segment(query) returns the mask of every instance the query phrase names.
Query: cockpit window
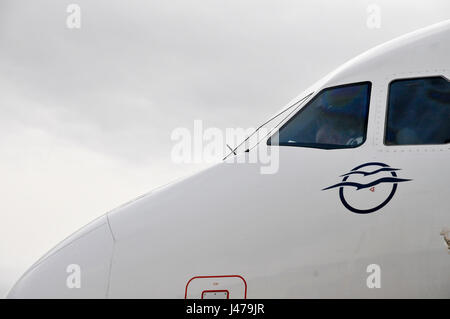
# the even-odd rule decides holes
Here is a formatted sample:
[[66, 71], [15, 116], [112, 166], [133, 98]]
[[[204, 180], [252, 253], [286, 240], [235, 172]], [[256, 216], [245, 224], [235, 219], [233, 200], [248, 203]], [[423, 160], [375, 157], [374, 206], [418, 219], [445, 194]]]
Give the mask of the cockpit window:
[[354, 148], [364, 143], [366, 135], [369, 105], [371, 84], [370, 82], [358, 83], [328, 88], [323, 90], [286, 123], [280, 128], [278, 132], [268, 139], [267, 144], [272, 145], [308, 147], [325, 149], [348, 148]]
[[417, 145], [444, 144], [450, 142], [450, 82], [442, 77], [428, 77], [426, 78], [405, 79], [392, 81], [389, 86], [389, 91], [387, 115], [385, 134], [385, 145]]

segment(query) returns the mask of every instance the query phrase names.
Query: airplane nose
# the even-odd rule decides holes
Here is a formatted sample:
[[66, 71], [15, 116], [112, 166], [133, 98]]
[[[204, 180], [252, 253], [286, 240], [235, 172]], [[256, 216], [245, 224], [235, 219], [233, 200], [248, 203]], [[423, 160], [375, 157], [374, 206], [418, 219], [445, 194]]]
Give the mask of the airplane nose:
[[8, 298], [107, 298], [114, 240], [106, 215], [95, 220], [66, 239], [37, 261], [20, 279], [8, 294]]

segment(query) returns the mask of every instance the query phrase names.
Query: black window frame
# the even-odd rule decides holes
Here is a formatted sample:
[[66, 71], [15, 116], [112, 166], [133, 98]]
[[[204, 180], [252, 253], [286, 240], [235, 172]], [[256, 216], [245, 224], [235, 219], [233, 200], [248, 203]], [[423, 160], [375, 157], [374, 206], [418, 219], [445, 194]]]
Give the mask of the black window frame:
[[450, 82], [450, 79], [449, 79], [443, 75], [429, 75], [427, 76], [421, 76], [409, 77], [399, 78], [392, 80], [388, 83], [387, 90], [386, 110], [384, 123], [383, 138], [383, 145], [389, 147], [400, 147], [405, 146], [424, 147], [437, 146], [446, 145], [450, 143], [450, 142], [438, 144], [387, 144], [386, 142], [388, 125], [389, 107], [391, 91], [391, 85], [396, 82], [412, 80], [436, 79], [443, 79], [448, 82]]
[[[372, 81], [361, 81], [359, 82], [350, 83], [328, 87], [322, 89], [316, 93], [314, 97], [297, 112], [293, 115], [273, 134], [267, 139], [266, 144], [269, 146], [288, 147], [292, 147], [311, 148], [325, 150], [331, 150], [352, 149], [360, 147], [366, 143], [367, 137], [369, 117], [370, 113], [372, 86]], [[271, 144], [271, 140], [273, 136], [277, 134], [295, 118], [298, 116], [312, 103], [324, 92], [329, 90], [352, 86], [358, 85], [362, 85], [364, 84], [368, 85], [367, 100], [367, 115], [364, 124], [364, 134], [362, 143], [357, 145], [345, 145], [323, 144], [318, 144], [322, 147], [315, 146], [301, 145], [297, 145], [293, 144], [287, 145]]]

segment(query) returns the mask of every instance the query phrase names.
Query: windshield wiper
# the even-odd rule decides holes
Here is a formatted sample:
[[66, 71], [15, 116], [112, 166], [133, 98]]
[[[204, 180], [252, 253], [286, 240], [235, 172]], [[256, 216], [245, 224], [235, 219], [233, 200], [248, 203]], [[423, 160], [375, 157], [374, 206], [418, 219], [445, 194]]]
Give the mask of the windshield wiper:
[[[230, 153], [223, 158], [223, 160], [227, 159], [231, 154], [237, 155], [236, 150], [243, 144], [248, 140], [264, 126], [279, 116], [295, 106], [300, 106], [300, 104], [310, 97], [314, 92], [311, 92], [301, 99], [277, 114], [262, 124], [251, 134], [246, 138], [238, 145], [233, 149], [227, 143], [227, 147], [231, 150], [231, 153]], [[248, 151], [247, 149], [246, 152]]]

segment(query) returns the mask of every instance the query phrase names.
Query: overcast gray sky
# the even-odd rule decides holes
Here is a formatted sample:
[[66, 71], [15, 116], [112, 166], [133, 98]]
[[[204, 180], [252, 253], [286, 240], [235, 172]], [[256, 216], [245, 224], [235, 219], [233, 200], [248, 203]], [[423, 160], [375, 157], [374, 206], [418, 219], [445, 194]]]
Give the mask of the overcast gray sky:
[[[172, 130], [178, 127], [192, 128], [194, 119], [202, 119], [207, 126], [222, 128], [254, 127], [273, 113], [311, 84], [347, 60], [373, 46], [419, 28], [450, 18], [450, 1], [334, 0], [263, 0], [147, 0], [116, 1], [108, 0], [48, 1], [0, 0], [0, 297], [5, 295], [15, 281], [33, 262], [65, 237], [94, 218], [123, 203], [158, 186], [203, 168], [204, 164], [174, 164], [170, 159]], [[81, 29], [66, 28], [66, 8], [71, 2], [81, 6]], [[373, 3], [381, 8], [381, 29], [367, 28], [367, 6]]]

